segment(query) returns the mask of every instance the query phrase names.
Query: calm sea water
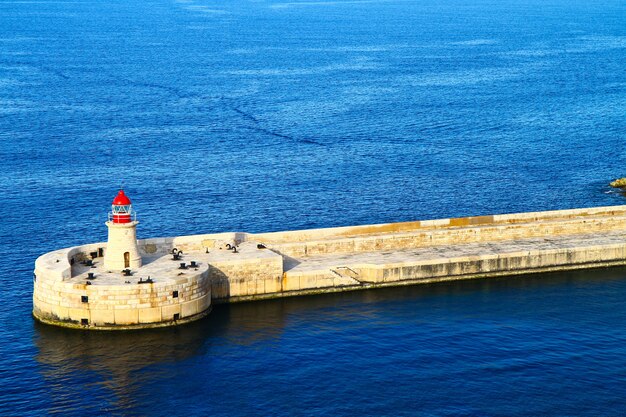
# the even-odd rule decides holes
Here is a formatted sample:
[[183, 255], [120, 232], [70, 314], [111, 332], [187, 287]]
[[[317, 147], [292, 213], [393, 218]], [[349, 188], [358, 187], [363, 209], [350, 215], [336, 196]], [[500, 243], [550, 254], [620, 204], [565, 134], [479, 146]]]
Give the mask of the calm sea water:
[[46, 414], [179, 415], [617, 415], [626, 413], [626, 268], [415, 287], [221, 306], [205, 320], [179, 328], [127, 333], [86, 333], [37, 325], [30, 316], [33, 261], [41, 254], [57, 248], [106, 239], [105, 214], [118, 186], [123, 183], [140, 215], [140, 238], [219, 231], [264, 231], [374, 223], [444, 217], [620, 204], [625, 198], [608, 190], [607, 181], [626, 174], [626, 4], [621, 0], [503, 0], [342, 0], [306, 1], [110, 0], [5, 0], [0, 2], [0, 179], [0, 282], [4, 301], [0, 306], [0, 414], [41, 416]]

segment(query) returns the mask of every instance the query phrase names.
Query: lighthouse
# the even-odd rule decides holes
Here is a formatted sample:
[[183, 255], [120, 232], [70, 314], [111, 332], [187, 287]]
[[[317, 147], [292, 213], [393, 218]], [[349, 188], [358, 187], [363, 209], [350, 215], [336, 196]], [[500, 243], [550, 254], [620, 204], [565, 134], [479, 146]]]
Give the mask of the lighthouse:
[[109, 219], [106, 223], [108, 230], [108, 241], [104, 259], [104, 267], [110, 270], [136, 269], [142, 266], [142, 260], [138, 251], [136, 235], [136, 227], [138, 223], [135, 219], [135, 214], [132, 209], [132, 205], [130, 200], [126, 195], [123, 190], [120, 190], [112, 203], [111, 211], [109, 214]]

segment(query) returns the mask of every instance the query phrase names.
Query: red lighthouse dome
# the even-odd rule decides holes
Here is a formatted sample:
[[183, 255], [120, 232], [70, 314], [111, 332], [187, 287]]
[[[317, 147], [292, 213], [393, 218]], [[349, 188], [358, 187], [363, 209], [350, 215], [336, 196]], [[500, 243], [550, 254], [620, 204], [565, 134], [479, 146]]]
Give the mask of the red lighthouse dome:
[[131, 221], [132, 207], [130, 199], [126, 195], [123, 190], [120, 190], [114, 199], [112, 203], [112, 207], [111, 218], [113, 223], [130, 223]]
[[112, 203], [114, 205], [120, 206], [125, 205], [131, 205], [131, 201], [130, 200], [124, 192], [123, 190], [120, 190], [114, 199]]

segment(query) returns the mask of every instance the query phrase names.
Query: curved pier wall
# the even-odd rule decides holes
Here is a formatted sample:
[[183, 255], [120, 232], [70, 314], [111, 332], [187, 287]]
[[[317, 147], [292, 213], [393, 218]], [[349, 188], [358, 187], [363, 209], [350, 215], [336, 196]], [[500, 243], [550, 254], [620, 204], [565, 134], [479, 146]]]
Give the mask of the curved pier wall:
[[[112, 328], [153, 327], [174, 324], [178, 321], [185, 321], [207, 312], [211, 304], [211, 288], [209, 276], [209, 266], [205, 263], [198, 266], [197, 270], [186, 270], [184, 275], [172, 280], [161, 281], [156, 275], [154, 283], [113, 285], [87, 284], [85, 279], [80, 282], [70, 279], [76, 275], [75, 265], [86, 259], [91, 259], [90, 252], [97, 252], [99, 248], [106, 248], [106, 244], [99, 243], [68, 248], [49, 253], [38, 258], [35, 265], [33, 300], [33, 314], [42, 321], [69, 327]], [[137, 281], [137, 277], [128, 279]]]

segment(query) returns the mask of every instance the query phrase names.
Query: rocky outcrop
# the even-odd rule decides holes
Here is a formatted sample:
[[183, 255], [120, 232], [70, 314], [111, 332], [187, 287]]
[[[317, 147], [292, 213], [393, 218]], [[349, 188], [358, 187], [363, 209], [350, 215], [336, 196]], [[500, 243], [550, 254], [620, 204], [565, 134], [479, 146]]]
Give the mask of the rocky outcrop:
[[609, 184], [611, 187], [616, 188], [626, 189], [626, 177], [622, 177], [624, 178], [620, 178], [613, 181]]

